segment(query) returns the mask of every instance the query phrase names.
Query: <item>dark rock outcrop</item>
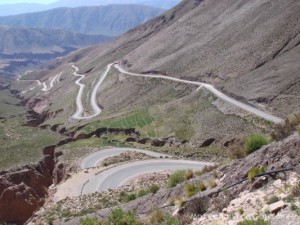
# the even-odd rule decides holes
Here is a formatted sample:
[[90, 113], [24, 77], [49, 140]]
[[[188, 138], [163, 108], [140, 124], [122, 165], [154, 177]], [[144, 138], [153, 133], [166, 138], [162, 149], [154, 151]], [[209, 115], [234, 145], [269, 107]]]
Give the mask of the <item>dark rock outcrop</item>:
[[201, 144], [200, 148], [201, 147], [207, 147], [213, 144], [216, 140], [215, 138], [210, 138], [206, 140]]

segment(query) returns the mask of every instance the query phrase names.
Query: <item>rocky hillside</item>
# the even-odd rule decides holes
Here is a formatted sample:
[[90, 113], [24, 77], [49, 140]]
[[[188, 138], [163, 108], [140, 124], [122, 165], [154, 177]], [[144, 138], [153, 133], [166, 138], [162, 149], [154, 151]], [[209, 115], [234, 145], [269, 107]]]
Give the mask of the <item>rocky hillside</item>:
[[[112, 208], [107, 208], [88, 215], [84, 214], [94, 207], [99, 207], [99, 203], [109, 204], [108, 200], [103, 201], [106, 195], [115, 198], [114, 193], [111, 189], [109, 193], [96, 193], [65, 200], [58, 203], [54, 207], [58, 207], [65, 212], [68, 210], [74, 211], [73, 215], [78, 215], [82, 212], [85, 217], [96, 218], [103, 220], [110, 215], [113, 208], [120, 208], [126, 211], [134, 211], [138, 217], [142, 219], [143, 224], [154, 224], [145, 221], [161, 218], [155, 215], [155, 210], [160, 210], [162, 214], [169, 214], [181, 221], [179, 224], [231, 224], [236, 224], [240, 221], [244, 220], [246, 215], [248, 219], [263, 218], [270, 221], [272, 225], [278, 224], [284, 216], [289, 216], [291, 221], [299, 221], [298, 211], [300, 194], [299, 189], [300, 185], [299, 164], [299, 160], [300, 138], [299, 134], [295, 134], [279, 142], [273, 143], [264, 147], [243, 159], [234, 161], [226, 165], [219, 166], [211, 172], [207, 171], [187, 181], [183, 182], [172, 188], [163, 188], [156, 193], [147, 195], [143, 197], [133, 200], [126, 204], [116, 205]], [[30, 224], [41, 222], [50, 216], [48, 209], [48, 205], [40, 211], [36, 213], [36, 217], [32, 220]], [[71, 219], [58, 212], [55, 213], [62, 216], [60, 221], [53, 221], [54, 224], [80, 224], [80, 218]], [[255, 173], [253, 178], [250, 178], [250, 171], [254, 168], [264, 168], [264, 172], [286, 170], [288, 171], [271, 173], [260, 177], [255, 177], [259, 172]], [[199, 187], [202, 182], [205, 188], [194, 192], [189, 190], [186, 186], [194, 184]], [[179, 206], [173, 202], [182, 201]], [[71, 212], [64, 215], [72, 215]], [[64, 219], [70, 220], [64, 223]], [[294, 204], [294, 208], [290, 206]]]
[[17, 27], [41, 28], [52, 29], [62, 29], [78, 33], [109, 36], [117, 36], [162, 13], [164, 10], [148, 6], [138, 5], [110, 5], [106, 6], [96, 6], [72, 8], [56, 8], [51, 10], [40, 12], [4, 17], [0, 17], [0, 24]]

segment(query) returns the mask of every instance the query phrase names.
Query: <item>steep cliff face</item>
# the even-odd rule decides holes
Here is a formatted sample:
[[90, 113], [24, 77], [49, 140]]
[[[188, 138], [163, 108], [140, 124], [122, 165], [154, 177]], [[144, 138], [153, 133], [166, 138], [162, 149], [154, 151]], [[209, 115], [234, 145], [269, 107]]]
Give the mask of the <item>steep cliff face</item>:
[[36, 209], [42, 206], [48, 193], [48, 188], [53, 182], [53, 172], [57, 160], [55, 152], [55, 146], [49, 146], [44, 149], [44, 156], [38, 163], [31, 165], [12, 171], [7, 171], [0, 173], [0, 223], [4, 223], [23, 224], [32, 214]]

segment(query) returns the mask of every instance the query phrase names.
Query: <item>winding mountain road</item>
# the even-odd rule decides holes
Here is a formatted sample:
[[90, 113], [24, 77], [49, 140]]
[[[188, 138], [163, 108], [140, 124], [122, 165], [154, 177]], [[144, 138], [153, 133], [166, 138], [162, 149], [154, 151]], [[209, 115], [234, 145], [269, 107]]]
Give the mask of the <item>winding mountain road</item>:
[[78, 93], [76, 100], [77, 110], [72, 116], [72, 118], [80, 120], [85, 119], [89, 119], [99, 115], [102, 111], [97, 103], [97, 91], [103, 82], [112, 66], [113, 65], [120, 72], [127, 75], [139, 77], [153, 78], [169, 80], [182, 83], [195, 85], [199, 86], [196, 91], [198, 91], [202, 88], [205, 88], [215, 95], [217, 97], [229, 103], [230, 104], [240, 108], [261, 118], [265, 119], [274, 123], [281, 123], [285, 121], [283, 119], [244, 103], [234, 99], [226, 95], [215, 88], [212, 85], [200, 82], [180, 79], [163, 75], [151, 74], [140, 74], [127, 71], [118, 64], [113, 63], [108, 65], [105, 71], [102, 75], [97, 83], [94, 87], [90, 98], [91, 106], [93, 110], [94, 114], [88, 116], [84, 116], [84, 108], [82, 102], [82, 98], [83, 92], [85, 85], [79, 82], [86, 76], [77, 73], [79, 69], [74, 65], [71, 66], [75, 69], [74, 76], [81, 77], [75, 83], [80, 87]]
[[99, 115], [102, 111], [100, 107], [98, 106], [97, 101], [97, 92], [100, 86], [106, 77], [111, 68], [113, 64], [109, 64], [104, 72], [94, 87], [91, 96], [90, 100], [92, 109], [93, 109], [94, 114], [87, 116], [83, 116], [84, 114], [84, 108], [82, 102], [82, 97], [85, 86], [84, 84], [80, 83], [81, 81], [85, 76], [77, 73], [79, 69], [79, 68], [74, 65], [71, 66], [75, 69], [75, 72], [72, 74], [75, 76], [80, 77], [75, 83], [79, 86], [79, 90], [76, 99], [77, 110], [76, 111], [71, 117], [78, 120], [89, 119]]
[[46, 81], [42, 83], [43, 87], [41, 90], [41, 91], [45, 92], [49, 91], [53, 88], [54, 84], [54, 83], [59, 81], [60, 77], [62, 74], [62, 72], [56, 75], [56, 76], [52, 78], [49, 84], [49, 86], [47, 86]]
[[[17, 81], [33, 82], [37, 82], [37, 86], [43, 86], [43, 89], [42, 87], [41, 91], [46, 92], [50, 91], [54, 86], [55, 81], [56, 82], [59, 82], [61, 76], [63, 72], [62, 72], [58, 74], [50, 80], [49, 86], [47, 85], [46, 81], [42, 83], [40, 80], [25, 80], [17, 79]], [[22, 91], [21, 94], [23, 94], [29, 91], [31, 91], [35, 89], [37, 87], [35, 86], [27, 90]], [[27, 73], [26, 71], [25, 76]]]
[[147, 150], [138, 149], [128, 148], [109, 148], [111, 149], [106, 149], [90, 154], [87, 156], [82, 160], [80, 165], [82, 169], [86, 169], [95, 167], [102, 161], [106, 158], [118, 155], [119, 154], [130, 151], [136, 152], [143, 153], [149, 156], [157, 158], [163, 157], [167, 157], [171, 158], [172, 156], [167, 155], [151, 151]]
[[152, 159], [150, 160], [146, 160], [127, 163], [119, 166], [114, 167], [96, 175], [92, 178], [83, 186], [82, 190], [82, 194], [87, 194], [92, 193], [96, 191], [105, 191], [109, 189], [115, 189], [123, 185], [130, 180], [141, 175], [157, 172], [167, 171], [184, 170], [190, 169], [195, 170], [201, 170], [205, 166], [209, 166], [214, 164], [206, 162], [201, 162], [185, 160], [159, 159]]
[[261, 118], [265, 119], [274, 123], [280, 123], [284, 122], [284, 120], [271, 114], [258, 109], [252, 106], [246, 104], [242, 102], [236, 100], [226, 95], [215, 88], [212, 85], [200, 82], [194, 81], [190, 81], [172, 77], [162, 75], [148, 74], [140, 74], [129, 72], [127, 71], [118, 64], [116, 64], [115, 67], [118, 71], [122, 73], [127, 75], [141, 77], [156, 78], [174, 81], [183, 83], [196, 85], [199, 86], [197, 90], [201, 89], [203, 87], [210, 91], [211, 92], [216, 96], [221, 99], [233, 105], [251, 113]]

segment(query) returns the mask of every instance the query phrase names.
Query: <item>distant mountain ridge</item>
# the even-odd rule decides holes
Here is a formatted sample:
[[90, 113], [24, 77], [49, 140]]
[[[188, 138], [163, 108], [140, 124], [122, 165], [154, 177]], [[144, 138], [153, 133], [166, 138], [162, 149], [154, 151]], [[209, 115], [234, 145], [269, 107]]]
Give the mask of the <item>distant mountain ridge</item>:
[[110, 37], [99, 35], [89, 35], [74, 33], [68, 31], [60, 30], [44, 29], [22, 28], [15, 28], [4, 26], [0, 26], [0, 57], [3, 58], [16, 57], [20, 57], [26, 55], [31, 55], [31, 58], [35, 58], [40, 57], [39, 55], [51, 55], [62, 54], [78, 48], [101, 43], [110, 40]]
[[43, 11], [60, 7], [70, 7], [75, 8], [73, 7], [88, 6], [95, 6], [115, 4], [136, 4], [154, 7], [156, 8], [169, 9], [173, 7], [182, 0], [163, 0], [165, 1], [157, 0], [121, 0], [123, 1], [115, 0], [88, 0], [90, 1], [82, 0], [61, 0], [54, 3], [46, 5], [46, 4], [23, 3], [21, 4], [10, 4], [0, 5], [0, 16], [5, 16], [21, 14], [28, 13]]
[[0, 24], [16, 27], [30, 27], [35, 28], [58, 29], [63, 29], [78, 33], [89, 34], [99, 34], [107, 36], [117, 36], [162, 13], [164, 10], [147, 6], [135, 5], [109, 5], [107, 6], [97, 6], [73, 8], [58, 8], [42, 12], [31, 13], [13, 16], [0, 17]]

